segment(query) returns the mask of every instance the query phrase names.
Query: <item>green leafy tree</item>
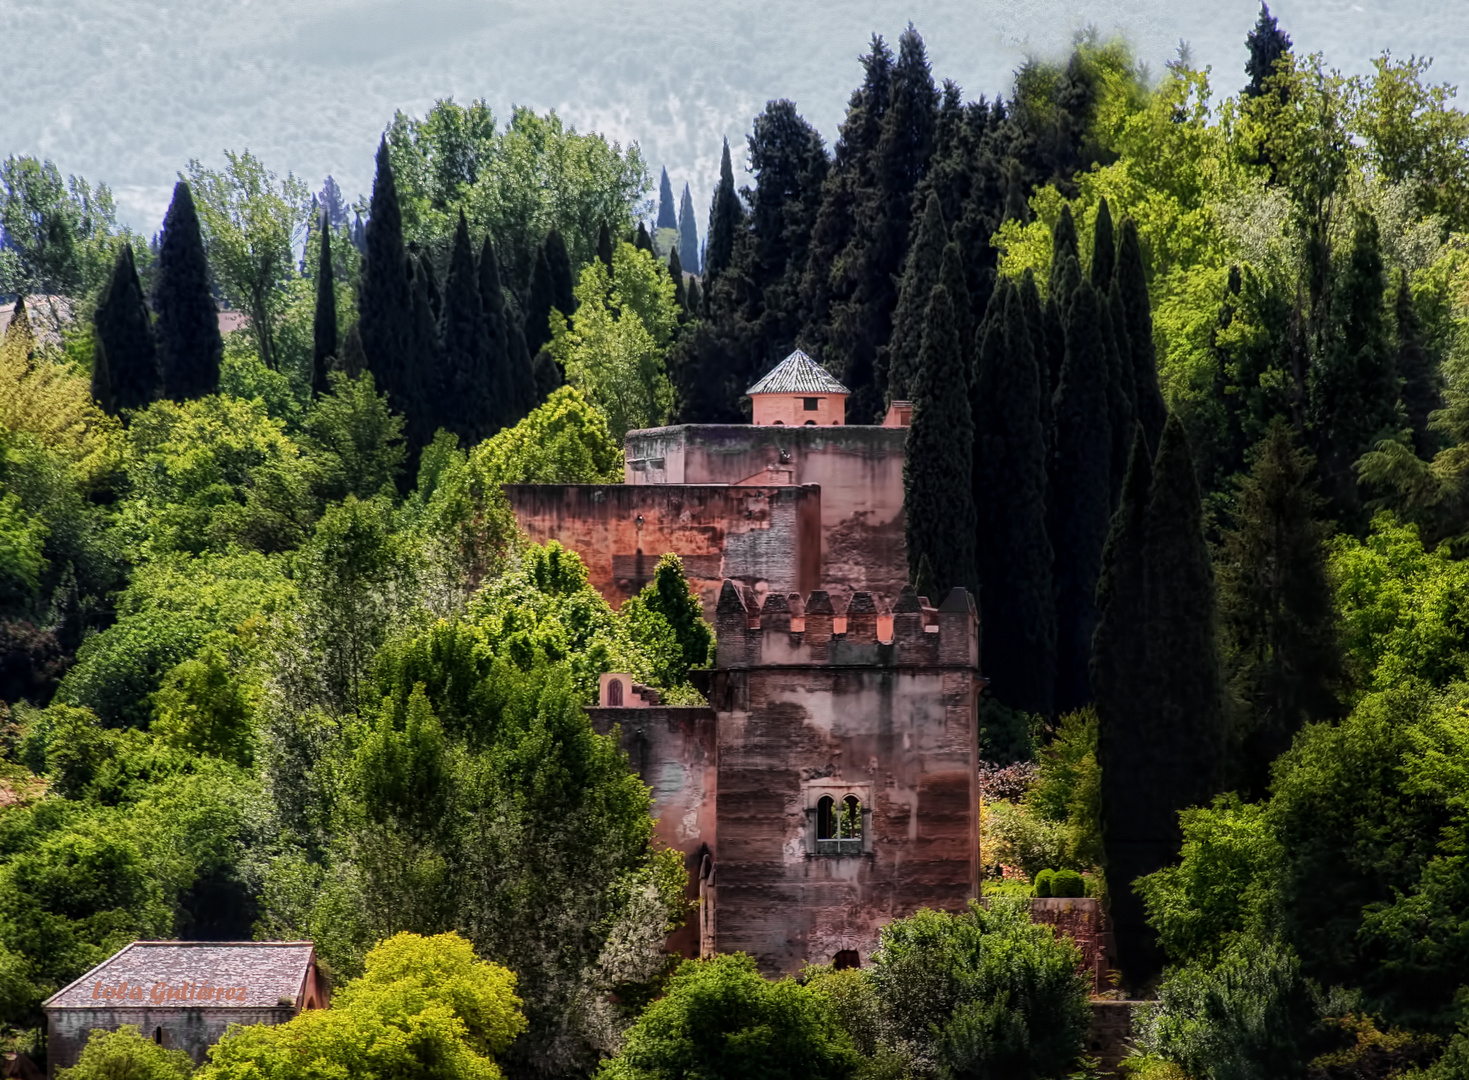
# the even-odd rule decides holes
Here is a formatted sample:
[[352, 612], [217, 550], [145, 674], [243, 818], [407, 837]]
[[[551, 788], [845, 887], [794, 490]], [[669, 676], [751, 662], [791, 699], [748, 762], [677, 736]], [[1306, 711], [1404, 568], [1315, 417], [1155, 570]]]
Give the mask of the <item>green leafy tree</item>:
[[471, 468], [488, 483], [604, 483], [621, 481], [623, 468], [621, 447], [612, 437], [605, 418], [587, 399], [582, 392], [572, 387], [562, 387], [553, 392], [548, 400], [512, 428], [507, 428], [475, 449], [470, 456]]
[[167, 1049], [143, 1035], [136, 1025], [123, 1025], [114, 1031], [94, 1030], [83, 1048], [75, 1066], [57, 1071], [58, 1080], [185, 1080], [194, 1073], [194, 1063], [185, 1051]]
[[526, 1026], [515, 991], [516, 975], [499, 964], [478, 960], [470, 943], [452, 932], [428, 937], [402, 932], [381, 942], [367, 955], [364, 974], [337, 991], [331, 1009], [303, 1011], [285, 1024], [236, 1026], [210, 1050], [209, 1060], [197, 1074], [202, 1080], [297, 1080], [326, 1075], [378, 1078], [413, 1075], [438, 1080], [496, 1080], [503, 1075], [495, 1061]]
[[6, 239], [0, 254], [0, 292], [14, 294], [58, 294], [79, 298], [93, 293], [103, 284], [123, 242], [143, 245], [143, 239], [131, 235], [117, 224], [114, 198], [105, 183], [91, 187], [82, 176], [64, 176], [51, 161], [13, 154], [0, 163], [0, 228]]
[[198, 160], [191, 160], [185, 173], [198, 208], [199, 220], [213, 275], [231, 302], [247, 313], [261, 360], [270, 368], [279, 367], [275, 346], [276, 327], [284, 307], [283, 285], [296, 277], [294, 249], [308, 228], [310, 211], [307, 185], [290, 174], [281, 180], [247, 150], [240, 154], [227, 150], [225, 170], [206, 170]]
[[[976, 510], [969, 483], [973, 466], [974, 425], [966, 394], [957, 392], [970, 382], [960, 347], [953, 308], [946, 287], [934, 287], [926, 311], [924, 336], [914, 384], [914, 414], [908, 434], [904, 470], [906, 534], [910, 576], [918, 587], [931, 589], [930, 596], [946, 596], [953, 587], [972, 587], [975, 580]], [[926, 559], [932, 580], [924, 580], [922, 565]]]
[[180, 181], [175, 187], [173, 199], [164, 219], [158, 252], [153, 304], [158, 317], [156, 328], [164, 395], [178, 403], [217, 392], [222, 345], [211, 287], [211, 276], [199, 218], [188, 182]]
[[739, 954], [683, 963], [669, 983], [665, 995], [648, 1008], [629, 1031], [623, 1049], [596, 1074], [603, 1080], [654, 1080], [661, 1077], [732, 1076], [783, 1078], [809, 1077], [836, 1080], [854, 1075], [859, 1059], [824, 996], [788, 979], [770, 983], [759, 975], [751, 958]]
[[1038, 1078], [1063, 1074], [1079, 1058], [1088, 1021], [1087, 981], [1077, 973], [1076, 946], [1047, 927], [1031, 924], [1027, 904], [996, 898], [984, 907], [972, 901], [968, 911], [952, 914], [926, 909], [884, 926], [871, 971], [881, 1009], [885, 1039], [917, 1059], [913, 1064], [950, 1075]]
[[676, 686], [685, 682], [690, 668], [707, 666], [713, 662], [714, 632], [704, 618], [702, 604], [685, 577], [681, 561], [676, 554], [668, 553], [660, 558], [651, 581], [636, 595], [623, 604], [620, 613], [623, 618], [637, 623], [655, 616], [665, 621], [677, 644], [677, 658], [667, 671], [660, 672], [662, 685]]
[[629, 429], [659, 426], [666, 421], [673, 403], [673, 390], [663, 363], [678, 320], [673, 285], [663, 267], [651, 255], [622, 242], [614, 250], [613, 272], [609, 275], [599, 259], [584, 267], [576, 291], [576, 318], [571, 323], [557, 311], [551, 315], [552, 337], [548, 350], [566, 372], [568, 381], [605, 415], [612, 435], [619, 440]]

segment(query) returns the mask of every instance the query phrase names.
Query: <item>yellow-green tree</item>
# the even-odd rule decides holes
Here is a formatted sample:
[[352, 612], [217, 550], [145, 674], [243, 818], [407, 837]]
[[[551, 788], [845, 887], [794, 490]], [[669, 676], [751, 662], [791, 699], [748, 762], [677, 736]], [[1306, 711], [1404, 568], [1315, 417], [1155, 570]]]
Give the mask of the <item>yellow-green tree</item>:
[[551, 313], [552, 339], [547, 347], [565, 371], [568, 382], [583, 391], [594, 406], [606, 416], [613, 437], [619, 441], [629, 429], [662, 425], [667, 421], [675, 395], [664, 362], [677, 322], [678, 311], [673, 283], [665, 268], [649, 253], [622, 242], [614, 248], [612, 272], [598, 259], [584, 266], [575, 293], [578, 305], [573, 321], [556, 312]]

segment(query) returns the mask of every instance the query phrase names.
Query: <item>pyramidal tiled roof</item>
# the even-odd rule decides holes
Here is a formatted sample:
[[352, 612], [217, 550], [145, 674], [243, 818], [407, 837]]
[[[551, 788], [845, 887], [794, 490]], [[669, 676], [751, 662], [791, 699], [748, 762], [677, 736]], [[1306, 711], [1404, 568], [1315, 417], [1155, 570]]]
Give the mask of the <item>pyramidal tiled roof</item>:
[[789, 393], [798, 394], [806, 393], [849, 394], [849, 390], [801, 350], [797, 349], [755, 384], [747, 390], [747, 394]]

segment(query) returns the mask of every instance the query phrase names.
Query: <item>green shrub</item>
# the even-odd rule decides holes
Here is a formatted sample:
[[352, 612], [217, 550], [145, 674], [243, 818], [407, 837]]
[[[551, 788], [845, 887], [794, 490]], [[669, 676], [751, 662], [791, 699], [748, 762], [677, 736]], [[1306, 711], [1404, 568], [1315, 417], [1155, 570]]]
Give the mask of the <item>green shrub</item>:
[[1056, 876], [1056, 871], [1049, 869], [1043, 869], [1036, 874], [1033, 885], [1033, 893], [1034, 897], [1048, 898], [1056, 895], [1054, 891], [1054, 883]]
[[142, 1036], [137, 1026], [124, 1025], [115, 1031], [93, 1029], [75, 1067], [57, 1071], [58, 1080], [186, 1080], [195, 1070], [187, 1052], [167, 1049]]
[[1085, 882], [1082, 875], [1071, 869], [1064, 869], [1055, 873], [1050, 883], [1052, 897], [1075, 898], [1084, 897], [1086, 893]]

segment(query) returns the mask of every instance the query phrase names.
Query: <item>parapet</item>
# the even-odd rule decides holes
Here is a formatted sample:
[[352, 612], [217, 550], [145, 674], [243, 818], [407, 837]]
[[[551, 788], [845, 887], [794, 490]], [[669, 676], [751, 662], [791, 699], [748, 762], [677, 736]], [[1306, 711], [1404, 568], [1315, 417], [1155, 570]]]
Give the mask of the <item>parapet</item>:
[[[885, 667], [957, 667], [977, 669], [979, 656], [979, 621], [973, 597], [965, 588], [955, 587], [937, 609], [906, 584], [887, 615], [880, 611], [877, 600], [868, 592], [855, 592], [839, 615], [827, 590], [814, 590], [804, 600], [797, 594], [767, 593], [762, 604], [753, 590], [727, 578], [721, 589], [714, 620], [717, 637], [717, 669], [745, 669], [776, 666]], [[879, 629], [890, 620], [892, 633], [884, 640]]]

